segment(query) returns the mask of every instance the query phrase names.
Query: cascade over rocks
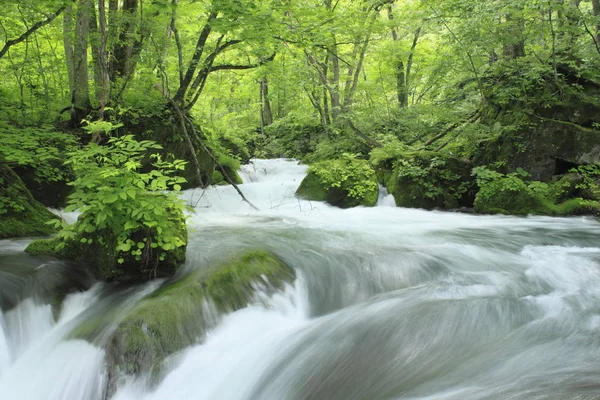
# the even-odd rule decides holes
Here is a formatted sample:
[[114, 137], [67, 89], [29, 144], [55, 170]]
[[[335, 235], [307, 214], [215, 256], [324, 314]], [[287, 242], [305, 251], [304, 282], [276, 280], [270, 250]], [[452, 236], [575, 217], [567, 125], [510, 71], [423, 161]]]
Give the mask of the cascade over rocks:
[[[150, 373], [153, 380], [159, 377], [162, 362], [170, 355], [186, 347], [198, 342], [213, 325], [219, 314], [214, 314], [215, 308], [218, 313], [228, 313], [245, 307], [253, 300], [257, 290], [272, 294], [283, 289], [286, 283], [291, 284], [295, 278], [295, 271], [271, 253], [261, 250], [252, 250], [231, 258], [230, 260], [215, 267], [193, 273], [181, 279], [168, 283], [144, 298], [122, 316], [117, 328], [107, 339], [106, 358], [109, 376], [106, 398], [110, 398], [116, 389], [117, 381], [123, 374], [136, 374]], [[109, 320], [116, 318], [118, 311], [113, 310], [108, 315], [84, 322], [73, 333], [74, 337], [90, 340], [96, 339]]]
[[4, 165], [0, 161], [0, 239], [15, 237], [40, 236], [45, 236], [56, 232], [56, 229], [46, 223], [59, 218], [49, 211], [40, 203], [34, 199], [21, 180], [9, 167]]

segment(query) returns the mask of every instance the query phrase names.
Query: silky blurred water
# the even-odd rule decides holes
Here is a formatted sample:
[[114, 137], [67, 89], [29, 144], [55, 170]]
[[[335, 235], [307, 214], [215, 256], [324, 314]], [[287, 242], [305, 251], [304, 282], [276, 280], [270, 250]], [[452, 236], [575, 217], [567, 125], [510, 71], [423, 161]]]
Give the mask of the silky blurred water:
[[[257, 160], [243, 168], [241, 189], [259, 211], [244, 203], [230, 186], [186, 191], [182, 197], [196, 209], [189, 219], [190, 237], [187, 262], [177, 273], [181, 275], [215, 264], [241, 249], [261, 247], [271, 250], [296, 270], [299, 279], [283, 292], [223, 317], [203, 341], [167, 359], [163, 379], [156, 385], [149, 385], [147, 377], [130, 377], [121, 384], [113, 398], [118, 400], [141, 399], [356, 400], [400, 399], [600, 399], [600, 224], [592, 218], [567, 218], [484, 216], [395, 208], [391, 197], [382, 191], [378, 207], [341, 210], [322, 203], [297, 200], [293, 194], [306, 172], [306, 167], [287, 160]], [[58, 268], [53, 261], [27, 258], [22, 252], [26, 241], [1, 241], [0, 246], [0, 289], [20, 295], [0, 296], [0, 390], [0, 399], [102, 399], [106, 382], [103, 344], [67, 339], [77, 323], [118, 304], [125, 308], [156, 287], [147, 285], [115, 294], [102, 285], [68, 296], [58, 314], [44, 298], [35, 295], [43, 284], [35, 280], [35, 268]]]

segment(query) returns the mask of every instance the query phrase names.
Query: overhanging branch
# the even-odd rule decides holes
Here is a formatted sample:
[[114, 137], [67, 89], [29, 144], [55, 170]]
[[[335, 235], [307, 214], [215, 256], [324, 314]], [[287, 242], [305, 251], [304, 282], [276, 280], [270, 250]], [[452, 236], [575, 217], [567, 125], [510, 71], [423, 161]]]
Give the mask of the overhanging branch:
[[29, 29], [16, 39], [8, 40], [0, 51], [0, 59], [6, 54], [10, 47], [19, 43], [25, 40], [34, 32], [40, 28], [50, 23], [66, 9], [66, 6], [61, 7], [52, 14], [48, 15], [46, 19], [38, 22], [31, 26]]

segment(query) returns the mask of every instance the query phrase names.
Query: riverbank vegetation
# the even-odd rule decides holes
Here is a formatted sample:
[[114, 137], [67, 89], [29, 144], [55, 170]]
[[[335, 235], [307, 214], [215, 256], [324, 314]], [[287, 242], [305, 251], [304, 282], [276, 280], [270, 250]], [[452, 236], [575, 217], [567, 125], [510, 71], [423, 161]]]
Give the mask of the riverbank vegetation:
[[[48, 0], [41, 2], [3, 2], [0, 41], [0, 181], [0, 217], [3, 237], [41, 235], [52, 232], [44, 206], [59, 208], [69, 204], [84, 210], [79, 222], [58, 236], [78, 239], [78, 247], [95, 246], [97, 234], [113, 243], [107, 277], [114, 278], [113, 267], [130, 259], [143, 262], [149, 277], [163, 275], [148, 264], [148, 256], [162, 262], [173, 249], [186, 249], [184, 234], [165, 235], [182, 223], [181, 204], [166, 190], [240, 183], [236, 170], [251, 158], [293, 157], [311, 165], [309, 175], [299, 188], [298, 196], [327, 201], [340, 207], [371, 206], [376, 202], [378, 184], [387, 188], [399, 206], [446, 210], [465, 208], [481, 213], [564, 215], [598, 214], [600, 207], [600, 3], [596, 0], [428, 1], [361, 0], [353, 1], [155, 0]], [[25, 230], [18, 222], [28, 220], [36, 226]]]

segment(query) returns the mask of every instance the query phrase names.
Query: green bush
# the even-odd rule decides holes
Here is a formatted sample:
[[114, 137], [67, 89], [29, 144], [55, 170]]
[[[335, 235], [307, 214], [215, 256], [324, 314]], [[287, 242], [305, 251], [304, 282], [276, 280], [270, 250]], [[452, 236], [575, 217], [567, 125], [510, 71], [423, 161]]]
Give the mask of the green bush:
[[361, 205], [372, 206], [376, 205], [378, 194], [378, 186], [374, 171], [365, 160], [361, 160], [350, 154], [345, 154], [340, 158], [335, 160], [318, 162], [311, 166], [307, 175], [296, 192], [299, 196], [309, 200], [326, 201], [333, 205], [345, 208]]
[[68, 172], [62, 165], [66, 153], [76, 150], [77, 142], [74, 136], [56, 131], [50, 127], [34, 127], [18, 128], [0, 121], [0, 158], [6, 164], [13, 168], [18, 167], [30, 168], [34, 173], [34, 180], [38, 182], [57, 182], [68, 178]]
[[527, 182], [523, 179], [529, 176], [527, 172], [520, 168], [515, 172], [506, 175], [483, 167], [475, 167], [473, 173], [480, 189], [476, 196], [474, 204], [475, 210], [482, 213], [498, 214], [526, 215], [530, 214], [539, 215], [551, 215], [555, 213], [554, 203], [549, 199], [549, 185], [539, 181]]
[[449, 209], [472, 205], [471, 193], [473, 184], [470, 174], [470, 165], [468, 161], [444, 153], [424, 151], [410, 153], [404, 153], [395, 160], [393, 172], [386, 182], [387, 189], [394, 197], [398, 206], [405, 207], [431, 209], [435, 208], [444, 209]]
[[[93, 143], [81, 150], [73, 153], [67, 162], [72, 168], [77, 177], [71, 184], [75, 190], [69, 197], [67, 211], [79, 210], [82, 214], [77, 223], [61, 231], [58, 236], [64, 241], [77, 240], [84, 244], [92, 244], [95, 240], [104, 241], [107, 236], [115, 241], [115, 249], [119, 252], [131, 255], [135, 260], [144, 264], [150, 263], [149, 254], [156, 254], [156, 262], [164, 260], [168, 252], [176, 250], [186, 244], [179, 233], [174, 231], [178, 227], [173, 222], [171, 216], [180, 217], [185, 205], [176, 195], [184, 178], [174, 176], [176, 172], [183, 169], [185, 164], [182, 160], [164, 161], [158, 153], [150, 154], [153, 169], [147, 172], [140, 172], [143, 160], [153, 151], [162, 148], [153, 141], [137, 141], [130, 135], [119, 138], [111, 138], [106, 146], [100, 146]], [[118, 262], [123, 263], [125, 258], [121, 257]], [[97, 232], [103, 234], [93, 235]]]

